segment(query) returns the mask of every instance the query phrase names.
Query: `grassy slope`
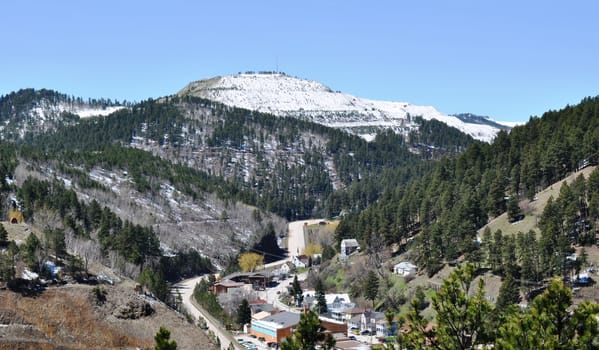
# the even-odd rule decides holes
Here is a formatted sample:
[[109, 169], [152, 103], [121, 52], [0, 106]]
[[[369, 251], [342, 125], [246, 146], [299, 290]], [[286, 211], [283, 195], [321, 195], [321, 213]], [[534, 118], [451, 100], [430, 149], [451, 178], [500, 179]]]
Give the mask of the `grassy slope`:
[[507, 212], [492, 220], [477, 232], [481, 235], [486, 227], [489, 227], [493, 233], [500, 228], [503, 234], [513, 235], [519, 232], [527, 232], [531, 229], [539, 233], [538, 225], [538, 221], [543, 211], [548, 200], [552, 195], [555, 200], [559, 195], [560, 188], [565, 181], [570, 183], [581, 174], [587, 178], [596, 167], [588, 167], [580, 171], [572, 174], [566, 178], [546, 188], [536, 195], [536, 200], [531, 202], [527, 200], [522, 201], [520, 205], [523, 209], [526, 215], [524, 220], [512, 224], [508, 222]]
[[17, 224], [11, 224], [7, 221], [0, 221], [0, 225], [4, 226], [8, 233], [8, 240], [15, 240], [19, 244], [24, 243], [28, 235], [32, 232], [38, 237], [42, 237], [42, 233], [34, 227], [29, 225], [25, 223]]

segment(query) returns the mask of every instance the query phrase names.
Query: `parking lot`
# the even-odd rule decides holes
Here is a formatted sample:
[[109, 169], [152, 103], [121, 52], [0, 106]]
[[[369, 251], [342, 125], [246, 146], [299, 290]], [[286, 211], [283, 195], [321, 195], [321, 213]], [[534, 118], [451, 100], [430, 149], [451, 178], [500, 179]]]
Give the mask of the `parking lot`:
[[235, 339], [244, 347], [249, 350], [269, 350], [273, 349], [267, 346], [266, 342], [261, 341], [246, 334], [241, 334], [236, 336], [235, 335]]

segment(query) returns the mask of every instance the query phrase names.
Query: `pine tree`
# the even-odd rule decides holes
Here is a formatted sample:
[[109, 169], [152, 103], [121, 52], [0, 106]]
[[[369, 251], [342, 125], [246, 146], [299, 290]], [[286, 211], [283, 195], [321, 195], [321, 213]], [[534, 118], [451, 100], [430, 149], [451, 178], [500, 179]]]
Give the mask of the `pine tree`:
[[243, 299], [237, 310], [237, 322], [241, 325], [247, 324], [251, 322], [251, 310], [248, 302], [247, 299]]
[[315, 291], [315, 293], [317, 301], [317, 311], [319, 314], [323, 314], [327, 312], [328, 312], [327, 304], [326, 302], [324, 286], [322, 281], [319, 277], [316, 282]]
[[408, 331], [399, 333], [396, 337], [401, 349], [408, 349], [412, 350], [428, 348], [443, 349], [472, 349], [481, 344], [486, 344], [492, 340], [491, 336], [492, 332], [490, 320], [493, 308], [486, 298], [484, 291], [484, 280], [480, 279], [476, 292], [470, 293], [471, 284], [474, 278], [474, 264], [462, 264], [453, 271], [448, 278], [444, 280], [441, 288], [433, 298], [433, 308], [437, 315], [437, 328], [428, 327], [428, 320], [421, 315], [419, 302], [415, 297], [412, 301], [410, 309], [404, 319], [400, 320]]
[[297, 277], [297, 275], [295, 275], [293, 280], [292, 285], [291, 293], [294, 298], [295, 303], [297, 307], [301, 306], [301, 305], [303, 301], [303, 291]]
[[511, 195], [508, 201], [507, 207], [508, 221], [510, 222], [514, 222], [518, 220], [520, 215], [521, 215], [521, 210], [518, 203], [518, 199], [515, 195]]
[[507, 309], [509, 305], [517, 304], [520, 300], [519, 286], [518, 284], [511, 274], [508, 273], [505, 278], [500, 288], [498, 298], [496, 304], [496, 309], [501, 312]]
[[367, 300], [372, 300], [373, 305], [373, 309], [374, 307], [375, 300], [378, 295], [379, 283], [379, 279], [377, 275], [374, 271], [370, 270], [367, 276], [367, 278], [365, 282], [364, 291], [364, 295]]
[[595, 316], [599, 311], [599, 304], [585, 302], [572, 309], [571, 290], [565, 286], [558, 278], [552, 280], [549, 286], [543, 293], [533, 300], [531, 307], [524, 313], [515, 312], [508, 317], [506, 322], [501, 326], [498, 338], [496, 342], [496, 348], [501, 350], [507, 349], [596, 349], [599, 338], [599, 324]]
[[170, 337], [171, 332], [165, 327], [161, 326], [154, 338], [156, 343], [155, 350], [175, 350], [177, 349], [177, 345], [176, 341], [172, 340], [171, 342]]
[[39, 271], [41, 264], [41, 251], [42, 246], [40, 241], [34, 233], [30, 233], [27, 238], [21, 250], [23, 253], [23, 258], [29, 267], [35, 270], [35, 271]]
[[324, 329], [321, 325], [317, 314], [314, 311], [310, 310], [300, 316], [300, 321], [295, 331], [292, 336], [287, 338], [285, 342], [281, 343], [281, 350], [308, 350], [315, 349], [317, 343], [324, 342], [320, 348], [324, 350], [333, 350], [335, 345], [335, 340], [330, 334], [326, 335], [323, 333]]
[[3, 247], [8, 245], [8, 233], [3, 224], [1, 222], [0, 224], [0, 246], [2, 246]]
[[437, 341], [447, 349], [466, 349], [473, 348], [478, 344], [485, 344], [490, 332], [490, 318], [493, 307], [486, 299], [484, 289], [484, 280], [480, 279], [476, 293], [470, 293], [471, 284], [474, 278], [474, 266], [470, 264], [463, 264], [453, 271], [443, 283], [441, 288], [433, 298], [433, 307], [437, 314], [438, 323], [437, 334]]

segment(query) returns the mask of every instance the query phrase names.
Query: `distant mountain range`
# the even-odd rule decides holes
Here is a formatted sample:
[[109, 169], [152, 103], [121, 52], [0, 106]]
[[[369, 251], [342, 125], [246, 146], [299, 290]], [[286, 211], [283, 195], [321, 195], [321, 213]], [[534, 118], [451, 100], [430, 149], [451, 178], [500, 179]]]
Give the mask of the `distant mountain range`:
[[371, 100], [335, 91], [315, 81], [301, 79], [277, 73], [259, 74], [254, 73], [225, 76], [192, 82], [178, 93], [179, 96], [194, 96], [220, 102], [226, 105], [288, 117], [294, 117], [345, 130], [351, 133], [359, 135], [368, 140], [372, 140], [377, 132], [383, 129], [391, 129], [398, 133], [405, 135], [418, 128], [417, 117], [427, 120], [435, 119], [459, 130], [475, 139], [487, 142], [491, 142], [500, 130], [509, 130], [510, 126], [505, 125], [486, 117], [481, 117], [470, 114], [447, 115], [430, 106], [420, 106], [404, 102], [395, 102]]

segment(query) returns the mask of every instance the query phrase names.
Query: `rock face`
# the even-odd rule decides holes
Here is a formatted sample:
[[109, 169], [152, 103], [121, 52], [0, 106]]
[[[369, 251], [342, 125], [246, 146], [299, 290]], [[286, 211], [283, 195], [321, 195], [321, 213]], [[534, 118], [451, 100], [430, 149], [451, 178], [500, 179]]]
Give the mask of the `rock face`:
[[143, 300], [139, 299], [132, 299], [127, 302], [123, 305], [117, 306], [112, 315], [120, 319], [137, 319], [154, 314], [154, 310], [149, 303]]

